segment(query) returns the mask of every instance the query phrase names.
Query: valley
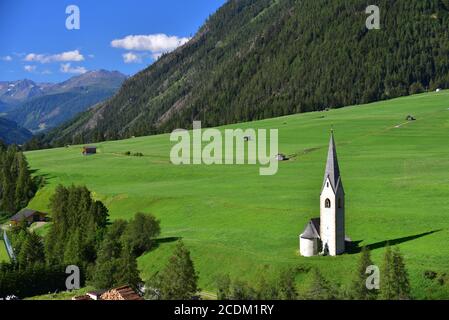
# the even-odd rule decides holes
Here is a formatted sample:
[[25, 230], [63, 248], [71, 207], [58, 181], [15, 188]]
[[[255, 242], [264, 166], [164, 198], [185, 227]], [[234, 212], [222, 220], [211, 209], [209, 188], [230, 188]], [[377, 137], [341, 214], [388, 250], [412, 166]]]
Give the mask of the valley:
[[[280, 162], [277, 175], [260, 177], [257, 165], [174, 165], [170, 163], [170, 150], [174, 144], [167, 134], [96, 143], [98, 154], [87, 157], [81, 155], [81, 146], [27, 152], [26, 156], [35, 175], [44, 176], [46, 184], [29, 204], [33, 209], [47, 211], [50, 197], [57, 185], [85, 185], [108, 207], [111, 220], [132, 218], [136, 212], [153, 213], [161, 222], [161, 235], [156, 248], [137, 259], [142, 278], [147, 279], [164, 265], [178, 239], [182, 238], [192, 254], [192, 258], [199, 273], [199, 285], [204, 290], [214, 292], [216, 275], [228, 273], [233, 277], [253, 281], [262, 273], [271, 276], [287, 266], [302, 269], [318, 268], [326, 278], [344, 287], [349, 284], [360, 254], [350, 252], [336, 257], [301, 257], [298, 253], [298, 237], [307, 221], [319, 213], [319, 196], [323, 175], [330, 130], [333, 126], [346, 196], [346, 234], [361, 246], [369, 244], [375, 264], [381, 264], [386, 244], [397, 245], [403, 254], [410, 277], [413, 297], [418, 298], [446, 299], [449, 294], [448, 262], [449, 248], [446, 244], [449, 234], [449, 183], [449, 145], [447, 141], [449, 126], [449, 91], [443, 90], [357, 106], [280, 117], [219, 127], [219, 130], [240, 128], [279, 129], [279, 150], [291, 159]], [[296, 281], [300, 288], [307, 286], [311, 275], [304, 270], [298, 274]], [[436, 272], [443, 283], [423, 277], [428, 270]], [[142, 157], [129, 157], [124, 154], [142, 152]], [[416, 121], [406, 121], [407, 115], [412, 115]]]

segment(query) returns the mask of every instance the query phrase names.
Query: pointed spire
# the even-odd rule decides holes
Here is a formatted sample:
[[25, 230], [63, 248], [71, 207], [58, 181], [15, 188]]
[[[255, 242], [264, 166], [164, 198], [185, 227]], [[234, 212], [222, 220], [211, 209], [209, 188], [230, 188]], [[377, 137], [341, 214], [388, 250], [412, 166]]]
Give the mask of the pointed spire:
[[330, 181], [334, 190], [336, 190], [339, 183], [341, 184], [341, 180], [340, 173], [337, 156], [334, 138], [333, 129], [332, 127], [328, 151], [328, 155], [327, 160], [325, 172], [323, 184], [323, 188], [326, 181], [328, 177]]

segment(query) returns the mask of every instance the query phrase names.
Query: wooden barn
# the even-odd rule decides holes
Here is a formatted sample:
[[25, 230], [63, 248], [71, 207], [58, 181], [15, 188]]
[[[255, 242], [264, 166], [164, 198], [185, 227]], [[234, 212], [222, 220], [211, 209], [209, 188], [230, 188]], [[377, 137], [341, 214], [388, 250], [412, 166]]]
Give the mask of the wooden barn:
[[82, 154], [85, 155], [92, 155], [97, 153], [97, 148], [94, 146], [84, 146], [83, 149]]
[[11, 226], [20, 224], [21, 222], [26, 221], [29, 225], [33, 223], [34, 222], [39, 222], [46, 221], [46, 219], [47, 213], [41, 212], [36, 210], [28, 209], [23, 209], [10, 218], [10, 224]]

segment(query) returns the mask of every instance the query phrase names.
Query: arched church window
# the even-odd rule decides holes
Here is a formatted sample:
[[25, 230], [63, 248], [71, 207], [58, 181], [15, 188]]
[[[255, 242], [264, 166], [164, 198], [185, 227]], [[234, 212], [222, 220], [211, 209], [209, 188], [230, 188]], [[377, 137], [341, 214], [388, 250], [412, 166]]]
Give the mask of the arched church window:
[[325, 208], [330, 208], [331, 207], [331, 203], [330, 199], [326, 199], [325, 202]]

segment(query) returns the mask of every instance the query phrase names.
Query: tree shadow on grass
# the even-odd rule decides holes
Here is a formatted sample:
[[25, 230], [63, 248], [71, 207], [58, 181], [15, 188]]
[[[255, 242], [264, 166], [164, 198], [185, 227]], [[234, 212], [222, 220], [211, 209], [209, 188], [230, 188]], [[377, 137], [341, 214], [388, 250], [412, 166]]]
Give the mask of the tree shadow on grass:
[[33, 181], [36, 186], [36, 187], [38, 190], [44, 187], [49, 184], [48, 180], [50, 180], [55, 177], [47, 173], [43, 173], [39, 174], [39, 169], [31, 169], [29, 170], [32, 177]]
[[[406, 242], [410, 241], [438, 232], [442, 231], [442, 229], [434, 230], [414, 235], [394, 239], [386, 240], [366, 245], [367, 249], [373, 250], [383, 248], [388, 245], [393, 246]], [[362, 246], [359, 244], [363, 241], [361, 240], [356, 241], [346, 242], [346, 252], [349, 254], [356, 254], [361, 252]]]
[[[162, 244], [176, 242], [182, 239], [182, 237], [168, 237], [164, 238], [152, 239], [152, 244], [150, 248], [148, 250], [140, 252], [136, 252], [136, 256], [138, 257], [142, 256], [159, 248]], [[110, 224], [112, 223], [107, 223]]]
[[182, 237], [165, 237], [167, 238], [163, 238], [155, 239], [153, 241], [153, 245], [151, 249], [151, 250], [155, 250], [156, 249], [161, 245], [167, 243], [169, 243], [176, 242], [182, 239]]

